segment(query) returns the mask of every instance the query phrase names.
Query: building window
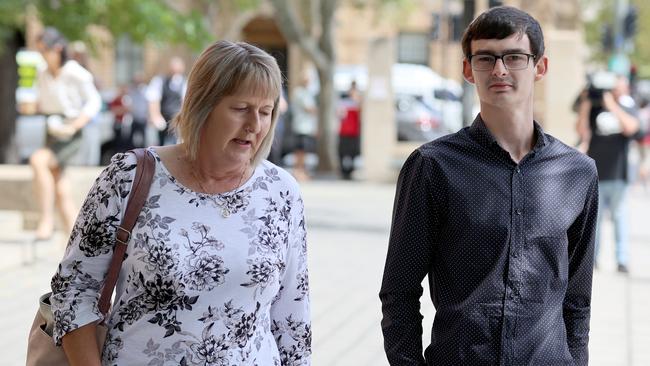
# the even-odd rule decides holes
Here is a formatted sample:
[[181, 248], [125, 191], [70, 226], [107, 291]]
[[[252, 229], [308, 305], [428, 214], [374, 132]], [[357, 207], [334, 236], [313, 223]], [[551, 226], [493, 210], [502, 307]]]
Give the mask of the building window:
[[115, 50], [115, 77], [116, 85], [128, 84], [136, 73], [142, 72], [143, 68], [143, 51], [142, 46], [133, 43], [129, 37], [124, 35], [117, 39]]
[[429, 35], [426, 33], [400, 33], [398, 39], [398, 62], [403, 63], [408, 63], [428, 65], [429, 63]]

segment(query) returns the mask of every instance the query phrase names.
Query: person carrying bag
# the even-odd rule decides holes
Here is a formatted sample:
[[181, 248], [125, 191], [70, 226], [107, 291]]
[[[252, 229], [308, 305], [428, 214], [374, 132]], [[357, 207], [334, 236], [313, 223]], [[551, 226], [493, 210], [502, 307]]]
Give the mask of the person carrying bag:
[[[128, 201], [121, 225], [117, 228], [113, 255], [107, 272], [98, 305], [99, 311], [105, 316], [110, 309], [111, 299], [118, 277], [131, 232], [148, 195], [155, 167], [154, 157], [144, 149], [131, 150], [136, 155], [137, 161], [136, 171], [131, 190], [131, 194]], [[39, 297], [39, 307], [29, 333], [26, 366], [64, 366], [69, 364], [66, 356], [62, 347], [57, 347], [52, 337], [54, 320], [50, 302], [51, 291]], [[97, 342], [100, 352], [106, 339], [107, 329], [103, 321], [96, 326]]]

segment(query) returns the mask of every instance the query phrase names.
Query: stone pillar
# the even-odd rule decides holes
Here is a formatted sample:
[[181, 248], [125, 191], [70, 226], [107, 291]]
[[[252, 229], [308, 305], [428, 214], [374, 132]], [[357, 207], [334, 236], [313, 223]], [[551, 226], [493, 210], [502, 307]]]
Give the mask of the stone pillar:
[[398, 171], [392, 164], [397, 143], [397, 135], [395, 119], [394, 102], [391, 81], [391, 68], [395, 60], [395, 42], [393, 38], [378, 38], [370, 41], [368, 62], [368, 83], [362, 109], [362, 135], [363, 177], [368, 180], [381, 182], [394, 181]]
[[576, 97], [585, 84], [585, 67], [583, 59], [584, 52], [582, 52], [584, 45], [582, 34], [574, 30], [550, 30], [545, 32], [547, 52], [549, 59], [548, 72], [544, 80], [543, 92], [536, 96], [536, 107], [540, 107], [539, 118], [545, 130], [569, 145], [574, 145], [577, 140], [575, 125], [577, 116], [572, 110], [572, 105]]

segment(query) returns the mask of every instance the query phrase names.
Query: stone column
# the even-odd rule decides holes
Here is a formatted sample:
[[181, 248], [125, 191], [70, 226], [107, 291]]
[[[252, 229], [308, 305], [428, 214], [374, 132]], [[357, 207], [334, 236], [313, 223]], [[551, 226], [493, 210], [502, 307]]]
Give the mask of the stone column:
[[395, 39], [382, 37], [371, 40], [369, 46], [368, 83], [362, 109], [362, 137], [363, 177], [368, 180], [375, 181], [394, 181], [398, 171], [392, 165], [397, 137], [395, 118], [394, 103], [391, 81], [391, 69], [395, 59]]

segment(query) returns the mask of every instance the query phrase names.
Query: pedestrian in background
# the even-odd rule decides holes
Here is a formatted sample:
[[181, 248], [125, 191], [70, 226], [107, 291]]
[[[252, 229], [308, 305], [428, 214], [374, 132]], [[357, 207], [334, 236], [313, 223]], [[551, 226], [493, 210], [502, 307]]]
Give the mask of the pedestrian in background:
[[105, 320], [109, 333], [102, 350], [97, 348], [96, 323], [102, 320], [97, 308], [100, 288], [111, 259], [117, 223], [124, 212], [134, 175], [136, 160], [132, 154], [118, 154], [101, 174], [85, 201], [63, 259], [52, 281], [52, 307], [55, 321], [53, 337], [61, 345], [73, 365], [142, 365], [163, 363], [178, 365], [310, 365], [311, 343], [305, 224], [302, 200], [298, 184], [289, 173], [265, 160], [273, 140], [273, 130], [278, 117], [282, 78], [276, 60], [265, 52], [249, 44], [218, 41], [200, 55], [189, 76], [187, 96], [173, 124], [181, 140], [180, 144], [147, 149], [156, 159], [153, 182], [136, 226], [130, 234], [116, 289], [115, 301]]
[[[86, 124], [82, 130], [82, 143], [81, 150], [74, 162], [81, 165], [94, 166], [101, 164], [101, 147], [102, 143], [101, 138], [101, 130], [99, 121], [100, 117], [100, 113], [98, 113]], [[102, 90], [102, 83], [96, 75], [92, 74], [89, 65], [89, 57], [87, 48], [84, 42], [80, 41], [74, 41], [69, 44], [68, 49], [70, 59], [75, 61], [85, 69], [91, 73], [94, 85], [97, 90]], [[100, 109], [103, 107], [103, 101]]]
[[623, 273], [628, 273], [629, 248], [629, 232], [626, 214], [627, 209], [626, 198], [629, 179], [628, 155], [630, 143], [640, 130], [635, 103], [629, 93], [629, 81], [623, 76], [618, 76], [612, 90], [598, 93], [596, 98], [590, 98], [588, 93], [582, 100], [579, 108], [578, 123], [581, 145], [579, 149], [594, 159], [598, 170], [599, 182], [599, 215], [595, 242], [596, 264], [597, 265], [601, 239], [602, 220], [606, 213], [610, 214], [613, 221], [616, 247], [617, 271]]
[[175, 143], [176, 139], [171, 133], [169, 125], [173, 118], [179, 113], [187, 87], [187, 80], [185, 76], [185, 63], [180, 57], [173, 57], [169, 60], [167, 76], [156, 76], [151, 80], [146, 92], [146, 96], [149, 103], [149, 116], [150, 122], [158, 131], [159, 145], [162, 146]]
[[352, 179], [352, 174], [355, 168], [355, 159], [359, 156], [360, 152], [361, 118], [361, 105], [362, 103], [361, 94], [357, 87], [356, 81], [352, 81], [349, 89], [342, 98], [339, 105], [339, 111], [340, 121], [338, 137], [339, 137], [338, 147], [339, 159], [339, 166], [342, 178], [346, 180]]
[[[399, 174], [389, 245], [380, 294], [383, 313], [382, 327], [386, 354], [391, 365], [587, 365], [594, 242], [598, 195], [598, 184], [595, 164], [591, 159], [546, 133], [533, 118], [534, 84], [545, 76], [548, 66], [540, 24], [527, 13], [512, 7], [494, 7], [479, 15], [466, 29], [462, 39], [464, 79], [476, 86], [481, 109], [471, 126], [423, 145], [410, 155]], [[422, 353], [422, 317], [419, 311], [423, 278], [428, 275], [429, 293], [436, 310], [429, 347]]]
[[314, 94], [309, 90], [310, 80], [309, 74], [305, 74], [293, 91], [291, 100], [292, 114], [292, 131], [294, 135], [294, 159], [293, 175], [300, 181], [311, 179], [306, 166], [306, 153], [315, 151], [316, 141], [318, 130], [317, 106]]
[[136, 148], [147, 146], [146, 135], [147, 122], [149, 118], [148, 106], [148, 102], [146, 98], [146, 91], [147, 87], [143, 75], [137, 72], [133, 77], [128, 89], [126, 102], [131, 120], [131, 124], [129, 140], [130, 148]]
[[286, 130], [287, 122], [289, 115], [289, 106], [285, 96], [284, 88], [280, 97], [279, 106], [279, 111], [278, 120], [274, 132], [274, 138], [269, 155], [268, 160], [279, 166], [283, 166], [283, 148], [285, 143], [284, 139]]
[[30, 157], [30, 164], [34, 173], [34, 184], [39, 207], [39, 220], [35, 237], [36, 241], [50, 239], [54, 229], [54, 207], [56, 203], [63, 219], [65, 230], [72, 230], [76, 212], [65, 176], [65, 168], [78, 154], [82, 146], [82, 130], [100, 110], [101, 98], [94, 85], [92, 75], [74, 60], [69, 60], [67, 56], [67, 39], [57, 30], [48, 26], [38, 38], [37, 46], [46, 62], [47, 68], [39, 72], [36, 83], [38, 96], [37, 105], [38, 111], [47, 117], [46, 143], [44, 147], [35, 151]]

